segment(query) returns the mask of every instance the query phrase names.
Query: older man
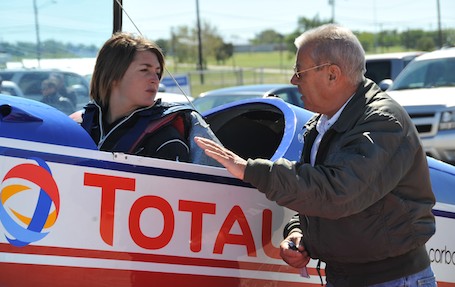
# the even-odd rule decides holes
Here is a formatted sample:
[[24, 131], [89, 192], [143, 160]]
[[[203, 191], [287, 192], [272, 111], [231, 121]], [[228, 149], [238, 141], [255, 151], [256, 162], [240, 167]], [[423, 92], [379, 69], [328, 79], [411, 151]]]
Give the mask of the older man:
[[364, 78], [365, 68], [365, 55], [361, 44], [352, 32], [340, 26], [329, 24], [307, 31], [296, 39], [297, 52], [295, 70], [290, 83], [298, 86], [306, 109], [317, 113], [306, 125], [304, 150], [299, 163], [280, 158], [275, 163], [265, 159], [243, 159], [232, 152], [208, 140], [201, 138], [194, 138], [208, 155], [219, 161], [235, 176], [253, 185], [269, 199], [298, 212], [287, 225], [284, 231], [285, 240], [281, 243], [281, 256], [290, 265], [297, 268], [305, 267], [310, 258], [325, 262], [327, 286], [420, 286], [424, 282], [430, 286], [436, 286], [425, 244], [435, 231], [435, 221], [431, 211], [435, 201], [432, 191], [426, 157], [416, 130], [405, 110], [378, 87], [373, 81]]

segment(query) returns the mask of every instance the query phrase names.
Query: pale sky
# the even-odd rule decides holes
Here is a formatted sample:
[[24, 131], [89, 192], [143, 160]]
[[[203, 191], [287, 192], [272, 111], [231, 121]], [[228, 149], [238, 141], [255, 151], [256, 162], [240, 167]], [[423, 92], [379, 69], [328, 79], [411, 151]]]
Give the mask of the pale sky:
[[[377, 32], [382, 29], [403, 31], [409, 29], [438, 30], [437, 0], [334, 0], [335, 6], [329, 5], [329, 0], [231, 0], [227, 1], [211, 0], [199, 0], [200, 21], [206, 21], [216, 29], [226, 42], [245, 43], [263, 30], [272, 29], [284, 35], [296, 30], [298, 17], [313, 18], [318, 15], [320, 19], [327, 20], [334, 16], [336, 22], [353, 30]], [[66, 42], [101, 45], [112, 33], [112, 0], [106, 0], [0, 0], [0, 42], [36, 41], [36, 29], [33, 5], [33, 1], [37, 3], [39, 30], [41, 41], [49, 39]], [[181, 26], [194, 26], [196, 22], [196, 0], [123, 0], [123, 6], [142, 34], [153, 40], [161, 38], [170, 39], [171, 29]], [[455, 28], [455, 0], [439, 0], [441, 24], [442, 28]], [[123, 20], [125, 31], [138, 32], [125, 14]]]

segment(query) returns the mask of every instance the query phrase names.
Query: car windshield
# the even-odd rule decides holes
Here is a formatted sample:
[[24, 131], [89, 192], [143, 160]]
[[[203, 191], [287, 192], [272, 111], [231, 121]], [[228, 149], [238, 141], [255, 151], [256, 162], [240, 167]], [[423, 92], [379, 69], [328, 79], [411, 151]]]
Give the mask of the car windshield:
[[240, 94], [226, 95], [206, 96], [197, 98], [192, 102], [194, 106], [199, 112], [203, 112], [215, 107], [225, 104], [230, 103], [235, 101], [248, 99], [261, 97], [261, 95], [256, 93], [252, 94], [247, 94], [244, 93]]
[[397, 78], [390, 89], [391, 90], [418, 89], [423, 88], [444, 87], [455, 86], [455, 63], [455, 58], [439, 58], [437, 59], [432, 59], [417, 61], [410, 63]]
[[[89, 82], [85, 76], [93, 73], [94, 60], [102, 43], [111, 36], [113, 19], [112, 0], [87, 1], [66, 1], [35, 0], [31, 1], [4, 1], [1, 12], [2, 22], [0, 32], [0, 76], [3, 80], [13, 82], [14, 86], [8, 85], [8, 91], [2, 89], [5, 93], [45, 103], [58, 109], [67, 114], [83, 108], [89, 102]], [[49, 81], [56, 86], [56, 91], [49, 87]]]

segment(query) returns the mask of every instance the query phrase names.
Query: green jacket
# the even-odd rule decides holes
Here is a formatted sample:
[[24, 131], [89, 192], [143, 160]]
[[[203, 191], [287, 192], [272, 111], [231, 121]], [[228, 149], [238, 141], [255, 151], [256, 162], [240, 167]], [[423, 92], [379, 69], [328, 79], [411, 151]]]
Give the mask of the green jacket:
[[326, 262], [326, 277], [337, 286], [358, 286], [383, 282], [418, 272], [430, 264], [424, 248], [425, 243], [435, 233], [435, 221], [431, 211], [435, 201], [431, 186], [428, 165], [416, 129], [406, 111], [370, 80], [364, 80], [337, 120], [321, 140], [314, 168], [309, 163], [311, 146], [317, 135], [316, 126], [318, 114], [307, 123], [304, 138], [305, 145], [301, 162], [295, 162], [283, 159], [275, 161], [249, 159], [245, 172], [245, 181], [255, 186], [269, 199], [300, 213], [284, 229], [285, 236], [296, 227], [303, 233], [303, 243], [311, 257]]

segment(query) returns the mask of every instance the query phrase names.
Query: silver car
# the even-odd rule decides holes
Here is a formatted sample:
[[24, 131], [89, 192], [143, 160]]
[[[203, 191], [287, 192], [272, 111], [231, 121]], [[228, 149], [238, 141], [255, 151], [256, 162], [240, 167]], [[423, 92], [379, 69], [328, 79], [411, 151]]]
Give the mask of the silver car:
[[449, 48], [428, 53], [418, 57], [405, 68], [386, 92], [402, 105], [407, 111], [411, 117], [418, 131], [424, 147], [427, 154], [437, 159], [454, 164], [455, 162], [455, 48]]
[[302, 96], [296, 86], [289, 84], [258, 84], [254, 85], [246, 85], [223, 88], [213, 90], [202, 93], [193, 101], [193, 104], [198, 111], [203, 112], [222, 105], [236, 101], [241, 100], [266, 97], [271, 96], [278, 97], [291, 104], [302, 107], [305, 106], [300, 96]]

